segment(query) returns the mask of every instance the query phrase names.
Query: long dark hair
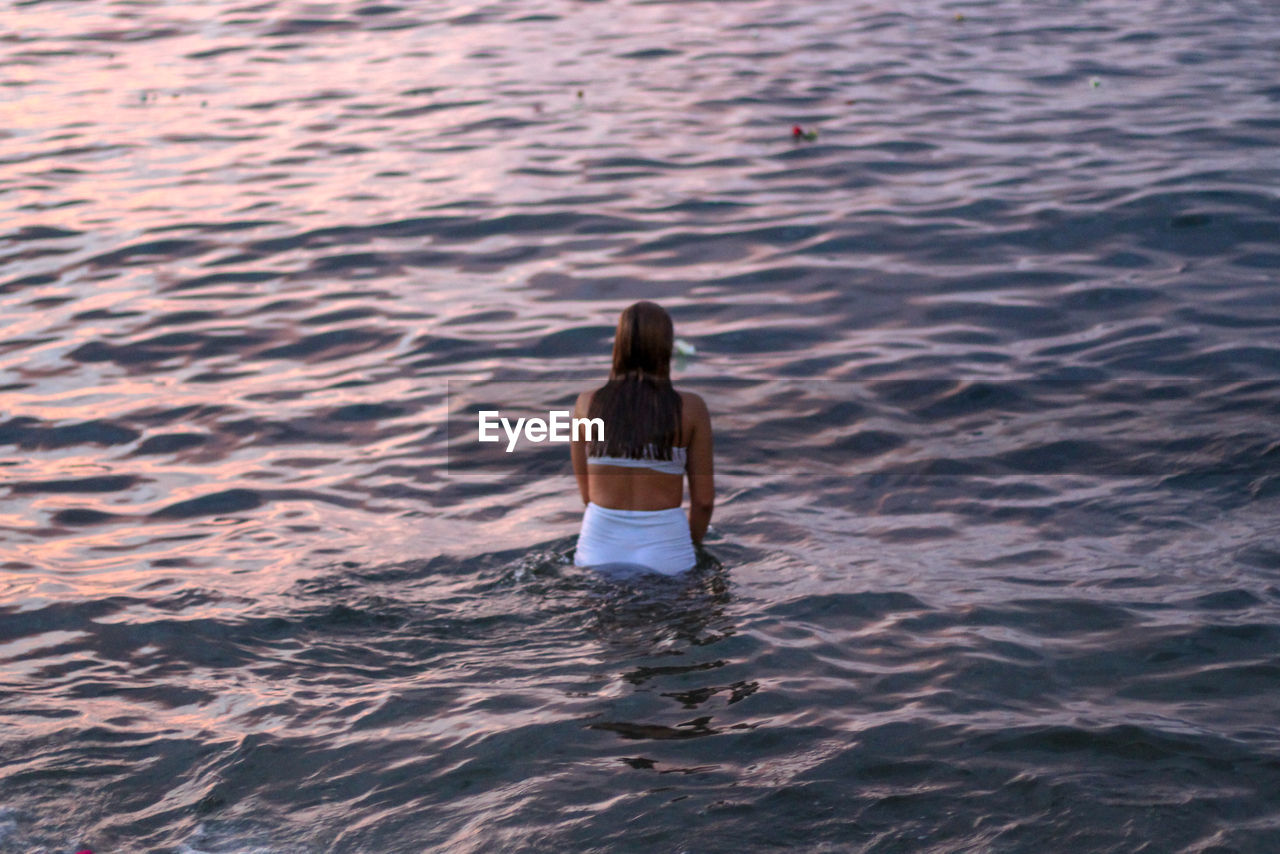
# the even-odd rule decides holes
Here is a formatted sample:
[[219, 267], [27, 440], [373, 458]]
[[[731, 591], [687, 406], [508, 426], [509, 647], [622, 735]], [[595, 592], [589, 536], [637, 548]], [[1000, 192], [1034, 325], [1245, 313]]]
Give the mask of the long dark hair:
[[595, 393], [588, 411], [589, 417], [604, 419], [604, 442], [592, 441], [588, 455], [669, 460], [681, 426], [681, 399], [670, 382], [670, 363], [674, 337], [672, 320], [663, 308], [653, 302], [641, 301], [626, 308], [620, 316], [614, 342], [612, 368], [608, 382]]

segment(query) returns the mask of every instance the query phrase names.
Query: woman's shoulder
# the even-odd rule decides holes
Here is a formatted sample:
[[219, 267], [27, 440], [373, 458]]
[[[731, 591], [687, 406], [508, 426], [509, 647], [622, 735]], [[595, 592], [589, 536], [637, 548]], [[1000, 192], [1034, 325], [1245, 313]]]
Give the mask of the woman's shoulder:
[[705, 403], [703, 399], [699, 394], [686, 390], [677, 388], [675, 390], [680, 396], [683, 402], [692, 403], [693, 405], [705, 407]]
[[683, 409], [691, 415], [696, 416], [705, 415], [708, 411], [705, 402], [701, 396], [693, 392], [680, 389], [675, 389], [681, 400]]

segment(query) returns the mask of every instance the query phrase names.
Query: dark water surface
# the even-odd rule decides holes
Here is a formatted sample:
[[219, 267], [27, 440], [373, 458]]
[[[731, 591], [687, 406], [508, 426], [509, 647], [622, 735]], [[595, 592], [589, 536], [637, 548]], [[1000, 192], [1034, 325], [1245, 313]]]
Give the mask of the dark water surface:
[[[1280, 84], [1280, 10], [1263, 0], [805, 2], [187, 3], [35, 1], [5, 4], [0, 56], [0, 852], [402, 852], [445, 851], [1272, 852], [1280, 850]], [[679, 380], [705, 389], [717, 424], [720, 500], [702, 567], [685, 581], [601, 578], [569, 565], [581, 507], [564, 471], [449, 467], [449, 388], [604, 375], [616, 312], [638, 297], [662, 301], [696, 351]]]

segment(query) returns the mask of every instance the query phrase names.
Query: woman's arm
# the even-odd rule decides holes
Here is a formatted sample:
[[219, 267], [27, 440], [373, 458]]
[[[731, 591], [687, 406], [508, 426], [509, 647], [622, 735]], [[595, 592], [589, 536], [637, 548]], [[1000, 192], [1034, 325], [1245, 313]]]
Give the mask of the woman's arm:
[[[590, 501], [588, 476], [587, 471], [587, 450], [585, 440], [571, 441], [571, 456], [573, 468], [582, 500], [585, 506]], [[573, 413], [573, 418], [587, 418], [592, 392], [583, 392], [578, 396]]]
[[691, 431], [688, 444], [686, 471], [688, 475], [690, 500], [689, 519], [691, 538], [695, 544], [701, 544], [709, 524], [714, 506], [714, 475], [712, 430], [708, 410], [701, 396], [685, 392], [683, 404], [689, 417]]

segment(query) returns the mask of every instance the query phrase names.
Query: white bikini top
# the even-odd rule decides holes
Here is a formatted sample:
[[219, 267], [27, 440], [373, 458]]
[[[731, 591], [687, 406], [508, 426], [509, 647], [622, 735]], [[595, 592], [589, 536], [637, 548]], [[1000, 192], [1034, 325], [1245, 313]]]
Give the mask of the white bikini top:
[[603, 456], [588, 457], [587, 461], [588, 465], [612, 465], [628, 467], [639, 467], [652, 469], [661, 473], [681, 475], [685, 471], [687, 450], [683, 447], [675, 446], [671, 448], [671, 460], [660, 460], [652, 458], [653, 446], [649, 444], [646, 448], [646, 453], [650, 455], [642, 458]]

